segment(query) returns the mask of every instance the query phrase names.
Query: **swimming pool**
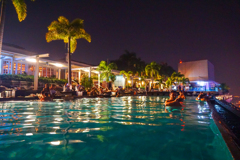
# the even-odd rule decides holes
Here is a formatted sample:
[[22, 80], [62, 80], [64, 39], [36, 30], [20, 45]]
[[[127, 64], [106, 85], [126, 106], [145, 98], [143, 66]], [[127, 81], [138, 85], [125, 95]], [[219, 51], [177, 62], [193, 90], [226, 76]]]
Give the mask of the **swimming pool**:
[[54, 102], [50, 103], [30, 102], [10, 102], [0, 103], [0, 159], [39, 159], [43, 160], [58, 159], [116, 159], [136, 159], [143, 160], [147, 159], [151, 160], [160, 159], [184, 160], [188, 159], [211, 160], [215, 159], [220, 160], [224, 160], [233, 159], [219, 131], [212, 118], [208, 104], [205, 102], [198, 102], [188, 97], [181, 108], [164, 107], [164, 102], [167, 97], [148, 97], [144, 96], [136, 97], [125, 97], [79, 99], [73, 102]]

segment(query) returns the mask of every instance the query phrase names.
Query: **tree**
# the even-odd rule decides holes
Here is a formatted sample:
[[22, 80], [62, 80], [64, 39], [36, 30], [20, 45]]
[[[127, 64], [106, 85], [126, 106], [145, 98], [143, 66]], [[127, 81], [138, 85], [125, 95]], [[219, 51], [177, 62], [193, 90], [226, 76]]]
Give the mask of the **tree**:
[[166, 87], [169, 88], [172, 86], [173, 82], [172, 78], [170, 77], [168, 77], [167, 81], [165, 83]]
[[139, 76], [143, 70], [144, 71], [146, 65], [145, 62], [140, 59], [142, 58], [138, 58], [136, 55], [136, 53], [127, 51], [128, 50], [125, 50], [125, 54], [122, 54], [119, 58], [119, 59], [111, 61], [112, 62], [116, 63], [118, 67], [119, 70], [123, 70], [127, 71], [125, 72], [132, 71], [134, 75], [135, 74], [137, 73]]
[[[12, 3], [17, 13], [19, 21], [21, 22], [21, 21], [25, 20], [25, 19], [27, 15], [27, 6], [24, 0], [12, 0]], [[1, 54], [2, 48], [3, 36], [5, 21], [6, 4], [7, 0], [2, 0], [1, 9], [0, 26], [0, 56]], [[1, 73], [1, 68], [0, 70], [0, 75]], [[30, 1], [34, 1], [36, 0], [32, 0]], [[1, 66], [1, 62], [0, 64]]]
[[101, 72], [100, 75], [101, 79], [106, 79], [106, 83], [107, 81], [108, 83], [110, 78], [113, 82], [115, 80], [115, 76], [112, 72], [113, 69], [117, 69], [117, 65], [114, 63], [107, 64], [107, 62], [105, 61], [101, 61], [96, 70]]
[[185, 76], [179, 72], [173, 72], [171, 76], [171, 80], [172, 78], [173, 82], [177, 82], [177, 83], [181, 82], [181, 79]]
[[81, 79], [81, 83], [86, 89], [90, 89], [93, 85], [93, 78], [91, 77], [86, 76], [88, 75], [83, 75], [83, 77]]
[[77, 45], [77, 39], [78, 39], [82, 38], [86, 40], [90, 43], [91, 41], [91, 37], [84, 29], [84, 23], [83, 25], [84, 20], [80, 19], [76, 19], [74, 20], [70, 23], [68, 19], [63, 16], [58, 17], [58, 21], [53, 21], [48, 27], [48, 31], [46, 34], [46, 41], [49, 42], [53, 41], [54, 40], [63, 40], [65, 44], [66, 42], [68, 45], [68, 83], [71, 84], [71, 54], [73, 54], [76, 49]]
[[180, 80], [180, 82], [184, 85], [191, 82], [189, 80], [187, 77], [186, 79], [184, 75]]
[[145, 67], [145, 71], [147, 76], [150, 76], [152, 80], [152, 85], [153, 83], [154, 78], [157, 78], [159, 75], [159, 73], [161, 66], [157, 64], [157, 63], [153, 61], [154, 62], [152, 62]]
[[223, 93], [228, 93], [230, 89], [230, 87], [225, 83], [221, 83], [220, 86]]
[[133, 73], [134, 72], [130, 71], [127, 72], [123, 70], [121, 72], [120, 70], [120, 75], [124, 75], [127, 79], [127, 83], [129, 81], [131, 76]]
[[166, 81], [168, 76], [169, 78], [173, 73], [174, 72], [176, 71], [170, 66], [166, 63], [161, 62], [163, 63], [160, 64], [161, 68], [159, 72], [159, 73], [163, 78], [164, 76], [164, 78]]

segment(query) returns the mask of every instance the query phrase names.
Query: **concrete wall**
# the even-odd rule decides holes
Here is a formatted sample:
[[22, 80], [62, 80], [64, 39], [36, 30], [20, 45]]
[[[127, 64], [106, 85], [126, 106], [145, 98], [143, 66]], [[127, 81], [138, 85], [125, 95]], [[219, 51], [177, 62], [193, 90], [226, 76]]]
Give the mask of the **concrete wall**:
[[207, 80], [214, 80], [214, 66], [207, 60], [201, 60], [197, 61], [193, 61], [180, 63], [178, 65], [178, 72], [180, 72], [185, 75], [185, 77], [189, 78], [190, 81]]
[[214, 81], [215, 79], [214, 69], [214, 65], [210, 62], [208, 60], [208, 79]]

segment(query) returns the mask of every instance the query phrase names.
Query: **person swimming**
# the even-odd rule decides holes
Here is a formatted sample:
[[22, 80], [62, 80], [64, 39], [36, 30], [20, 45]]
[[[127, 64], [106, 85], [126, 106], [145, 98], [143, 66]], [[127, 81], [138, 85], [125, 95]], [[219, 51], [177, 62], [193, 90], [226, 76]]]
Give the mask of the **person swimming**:
[[180, 98], [178, 98], [180, 97], [176, 98], [176, 95], [174, 91], [171, 91], [169, 95], [170, 96], [169, 100], [166, 100], [165, 102], [165, 106], [181, 106], [180, 102]]
[[198, 100], [204, 101], [204, 98], [205, 96], [203, 92], [202, 93], [201, 91], [196, 99], [196, 100], [200, 101]]
[[51, 101], [53, 100], [49, 97], [49, 93], [46, 92], [43, 94], [43, 98], [40, 99], [40, 101]]
[[208, 91], [207, 95], [204, 95], [202, 99], [201, 97], [201, 101], [209, 101], [211, 97], [210, 93]]
[[179, 99], [179, 102], [183, 102], [186, 98], [183, 91], [179, 91], [179, 96], [176, 98]]

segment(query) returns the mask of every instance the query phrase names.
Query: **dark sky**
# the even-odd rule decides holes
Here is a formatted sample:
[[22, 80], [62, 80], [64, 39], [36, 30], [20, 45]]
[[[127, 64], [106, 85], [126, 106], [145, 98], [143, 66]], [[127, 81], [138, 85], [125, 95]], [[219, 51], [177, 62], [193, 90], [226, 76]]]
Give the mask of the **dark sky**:
[[240, 75], [239, 71], [240, 65], [239, 61], [240, 57], [240, 5], [239, 1], [229, 0], [224, 1], [220, 0], [213, 1], [209, 0], [201, 0], [197, 1], [193, 0], [103, 0], [37, 0], [34, 2], [27, 0], [28, 9], [28, 17], [22, 22], [18, 22], [17, 15], [12, 5], [9, 0], [7, 8], [5, 29], [4, 34], [4, 42], [21, 46], [31, 51], [41, 53], [50, 53], [50, 58], [57, 59], [64, 57], [66, 51], [65, 44], [61, 41], [55, 41], [47, 43], [45, 39], [45, 34], [50, 23], [61, 15], [67, 18], [71, 21], [77, 18], [84, 19], [85, 25], [85, 29], [92, 37], [92, 42], [90, 43], [82, 39], [78, 41], [77, 49], [73, 56], [75, 60], [81, 61], [92, 64], [98, 64], [101, 60], [112, 59], [117, 59], [126, 49], [132, 52], [136, 52], [138, 56], [147, 62], [155, 61], [158, 62], [166, 62], [176, 69], [180, 58], [183, 61], [187, 61], [207, 59], [215, 65], [215, 80], [219, 82], [226, 82], [231, 88], [231, 93], [240, 95]]

